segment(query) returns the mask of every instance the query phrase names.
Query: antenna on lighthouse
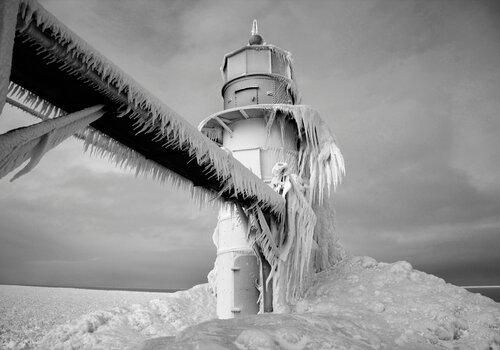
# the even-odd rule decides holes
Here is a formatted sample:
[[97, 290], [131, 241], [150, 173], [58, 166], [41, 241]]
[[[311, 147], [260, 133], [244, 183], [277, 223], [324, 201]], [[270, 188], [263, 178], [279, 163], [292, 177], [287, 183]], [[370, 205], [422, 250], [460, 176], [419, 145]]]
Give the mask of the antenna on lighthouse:
[[257, 35], [258, 33], [258, 24], [257, 19], [254, 19], [253, 22], [252, 26], [251, 35]]
[[249, 40], [249, 44], [252, 45], [262, 45], [264, 42], [263, 38], [258, 33], [258, 23], [256, 19], [253, 20], [253, 21], [251, 33], [251, 36]]

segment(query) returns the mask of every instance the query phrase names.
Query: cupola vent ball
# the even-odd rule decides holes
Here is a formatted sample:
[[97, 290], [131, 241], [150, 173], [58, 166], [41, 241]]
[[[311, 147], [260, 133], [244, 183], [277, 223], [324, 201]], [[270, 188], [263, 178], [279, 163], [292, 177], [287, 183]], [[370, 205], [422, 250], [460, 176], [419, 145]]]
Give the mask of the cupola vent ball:
[[252, 45], [262, 45], [264, 41], [263, 40], [262, 36], [261, 36], [258, 34], [253, 34], [249, 39], [249, 44]]

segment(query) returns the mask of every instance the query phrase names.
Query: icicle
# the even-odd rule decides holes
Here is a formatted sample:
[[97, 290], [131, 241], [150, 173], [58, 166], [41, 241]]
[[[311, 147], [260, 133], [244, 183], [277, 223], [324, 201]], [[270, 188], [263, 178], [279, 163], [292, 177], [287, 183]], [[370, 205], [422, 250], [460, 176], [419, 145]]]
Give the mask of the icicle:
[[49, 150], [56, 146], [65, 139], [100, 117], [104, 114], [103, 105], [98, 105], [65, 116], [43, 121], [33, 125], [16, 129], [0, 135], [0, 178], [5, 175], [18, 166], [27, 159], [30, 158], [30, 162], [20, 171], [13, 177], [11, 181], [31, 171], [39, 162], [42, 156]]
[[307, 286], [308, 270], [310, 261], [316, 218], [309, 201], [305, 198], [305, 190], [298, 175], [288, 174], [288, 167], [286, 163], [277, 163], [273, 169], [273, 178], [270, 185], [287, 200], [287, 206], [286, 233], [285, 240], [280, 246], [279, 261], [275, 275], [275, 284], [277, 292], [276, 299], [277, 304], [283, 303], [284, 304], [295, 302], [303, 292]]
[[274, 110], [271, 110], [267, 120], [266, 127], [266, 147], [270, 136], [272, 127], [274, 123], [277, 111], [278, 110], [272, 109]]
[[206, 128], [201, 132], [210, 139], [215, 142], [222, 143], [222, 137], [223, 133], [221, 128]]
[[[294, 121], [297, 129], [300, 142], [298, 168], [300, 177], [309, 179], [309, 184], [310, 190], [308, 195], [311, 200], [321, 203], [326, 198], [330, 196], [332, 190], [336, 189], [345, 173], [345, 169], [343, 157], [328, 126], [323, 122], [317, 111], [306, 105], [274, 104], [262, 104], [254, 106], [247, 106], [246, 109], [266, 109], [270, 111], [270, 116], [266, 125], [267, 132], [269, 133], [276, 119], [289, 118]], [[213, 115], [200, 122], [199, 129], [204, 129], [205, 125], [215, 116]], [[277, 112], [281, 112], [284, 117], [275, 118]]]
[[273, 108], [291, 116], [295, 122], [299, 133], [299, 137], [303, 138], [300, 144], [299, 154], [299, 166], [301, 170], [299, 174], [304, 174], [307, 163], [309, 174], [309, 184], [310, 190], [309, 195], [311, 199], [322, 203], [325, 195], [329, 196], [332, 189], [336, 188], [345, 172], [344, 160], [340, 151], [331, 132], [327, 126], [321, 119], [318, 112], [308, 106], [302, 105], [282, 105], [276, 104]]
[[[124, 92], [129, 105], [141, 110], [137, 112], [133, 111], [127, 117], [137, 121], [142, 132], [151, 132], [153, 138], [164, 141], [168, 137], [169, 146], [185, 149], [191, 154], [217, 178], [227, 182], [229, 178], [234, 187], [234, 193], [259, 198], [259, 202], [272, 209], [277, 215], [282, 215], [284, 208], [284, 202], [278, 201], [273, 192], [257, 184], [257, 179], [243, 166], [237, 165], [231, 168], [227, 167], [228, 162], [236, 163], [215, 145], [172, 110], [141, 87], [137, 83], [99, 53], [60, 22], [35, 1], [31, 0], [20, 0], [23, 11], [23, 19], [28, 20], [34, 17], [38, 26], [53, 39], [66, 49], [67, 55], [58, 56], [56, 61], [61, 64], [60, 69], [67, 69], [78, 78], [91, 86], [96, 85], [83, 75], [87, 69], [93, 70], [104, 81], [110, 86], [110, 90], [104, 90], [99, 86], [95, 86], [96, 90], [116, 101], [116, 95], [110, 92], [111, 88]], [[47, 48], [37, 44], [37, 50], [43, 55], [49, 55], [48, 61], [54, 60], [54, 45]], [[47, 111], [51, 108], [41, 103], [43, 109]], [[35, 44], [34, 39], [30, 38], [25, 35], [26, 39]], [[56, 109], [52, 108], [52, 114]]]
[[[343, 248], [333, 240], [334, 228], [322, 221], [316, 229], [317, 218], [315, 212], [338, 185], [345, 172], [343, 157], [335, 142], [334, 137], [317, 112], [308, 106], [283, 104], [261, 105], [249, 108], [269, 109], [271, 113], [266, 124], [267, 133], [278, 119], [282, 126], [286, 117], [292, 119], [295, 123], [300, 141], [298, 154], [291, 155], [291, 159], [298, 159], [298, 164], [292, 168], [299, 174], [290, 174], [287, 164], [278, 163], [273, 170], [274, 177], [270, 185], [286, 199], [287, 209], [284, 222], [271, 224], [269, 228], [262, 224], [263, 219], [254, 213], [255, 219], [250, 221], [254, 231], [253, 238], [261, 247], [264, 255], [272, 267], [272, 275], [274, 279], [275, 311], [283, 311], [287, 309], [287, 305], [295, 303], [307, 288], [312, 265], [319, 272], [344, 257]], [[284, 160], [283, 149], [266, 149], [280, 155], [277, 159]], [[277, 111], [284, 115], [279, 118], [274, 118]], [[278, 246], [279, 253], [276, 257], [276, 250], [272, 248]], [[287, 230], [280, 234], [280, 226]], [[209, 118], [202, 123], [202, 128]], [[281, 237], [276, 240], [272, 237]], [[318, 206], [314, 210], [313, 205]], [[320, 245], [325, 243], [326, 247]]]
[[17, 18], [17, 14], [19, 3], [15, 0], [2, 0], [0, 4], [0, 114], [2, 111], [9, 88], [9, 78], [11, 74], [11, 67], [13, 48]]
[[39, 97], [33, 93], [14, 83], [10, 82], [6, 101], [10, 104], [34, 116], [43, 119], [54, 118], [66, 114], [55, 106]]

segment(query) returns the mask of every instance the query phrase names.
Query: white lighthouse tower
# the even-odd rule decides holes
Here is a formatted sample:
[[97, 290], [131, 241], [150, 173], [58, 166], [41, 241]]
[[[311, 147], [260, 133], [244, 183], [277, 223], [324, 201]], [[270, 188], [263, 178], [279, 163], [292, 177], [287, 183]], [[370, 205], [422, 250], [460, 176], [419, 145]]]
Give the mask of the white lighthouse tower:
[[[206, 118], [198, 127], [202, 132], [229, 152], [238, 160], [268, 184], [272, 178], [271, 170], [277, 162], [286, 162], [293, 173], [297, 173], [298, 145], [298, 134], [296, 125], [289, 119], [282, 117], [280, 112], [272, 108], [276, 104], [292, 105], [298, 102], [298, 96], [295, 86], [290, 53], [271, 45], [267, 45], [258, 33], [257, 21], [254, 20], [251, 36], [247, 45], [225, 55], [221, 69], [223, 80], [222, 92], [224, 109]], [[270, 287], [262, 282], [262, 274], [266, 275], [266, 260], [257, 258], [257, 254], [247, 240], [247, 229], [245, 221], [240, 217], [241, 213], [228, 205], [221, 209], [216, 230], [214, 234], [214, 242], [217, 247], [217, 256], [215, 265], [216, 277], [217, 313], [219, 318], [230, 318], [257, 313], [259, 309], [258, 301], [259, 293], [257, 286], [260, 278], [262, 288]], [[263, 311], [272, 311], [272, 290], [264, 294]]]

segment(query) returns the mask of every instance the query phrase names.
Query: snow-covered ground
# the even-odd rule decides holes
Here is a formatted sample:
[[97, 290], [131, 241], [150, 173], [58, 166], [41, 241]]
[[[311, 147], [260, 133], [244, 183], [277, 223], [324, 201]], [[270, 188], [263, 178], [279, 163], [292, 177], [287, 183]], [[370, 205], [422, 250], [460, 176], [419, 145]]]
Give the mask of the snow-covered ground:
[[[370, 257], [356, 257], [346, 259], [331, 270], [318, 274], [304, 299], [299, 302], [291, 314], [266, 314], [231, 320], [215, 320], [215, 299], [209, 292], [207, 285], [200, 285], [186, 291], [163, 295], [160, 300], [152, 300], [140, 306], [116, 307], [106, 311], [96, 311], [80, 316], [75, 314], [75, 320], [67, 324], [56, 326], [39, 341], [38, 348], [45, 349], [232, 349], [473, 349], [500, 349], [500, 304], [486, 297], [446, 283], [442, 279], [414, 270], [408, 262], [400, 262], [392, 264], [378, 263]], [[39, 311], [35, 316], [40, 322], [44, 317]], [[47, 310], [53, 315], [59, 311]]]
[[337, 349], [500, 349], [500, 305], [487, 297], [469, 292], [462, 288], [446, 283], [440, 278], [415, 270], [406, 261], [392, 264], [378, 263], [370, 257], [354, 257], [342, 262], [332, 270], [319, 274], [305, 297], [295, 308], [293, 313], [286, 315], [262, 315], [235, 320], [206, 322], [181, 332], [176, 338], [157, 339], [145, 345], [144, 349], [196, 349], [201, 348], [224, 349]]
[[[154, 336], [172, 334], [183, 315], [176, 312], [177, 307], [181, 308], [176, 301], [179, 295], [183, 296], [186, 292], [165, 293], [96, 290], [82, 289], [0, 285], [0, 349], [29, 349], [46, 337], [42, 347], [47, 349], [58, 348], [71, 348], [73, 343], [75, 348], [85, 348], [84, 344], [89, 345], [93, 343], [90, 339], [85, 343], [87, 338], [97, 339], [99, 332], [92, 334], [96, 330], [103, 331], [108, 323], [119, 329], [116, 323], [125, 320], [134, 322], [137, 328], [147, 314], [152, 319], [151, 323], [160, 322], [162, 328], [153, 332]], [[213, 297], [204, 291], [204, 287], [200, 286], [192, 290], [193, 297], [198, 294], [207, 295], [205, 302], [210, 310], [214, 309]], [[187, 302], [189, 298], [181, 296], [182, 302]], [[171, 320], [172, 327], [167, 327], [167, 320]], [[63, 337], [68, 337], [68, 342], [64, 342]], [[209, 319], [201, 317], [200, 322]], [[79, 339], [72, 343], [75, 338]]]

